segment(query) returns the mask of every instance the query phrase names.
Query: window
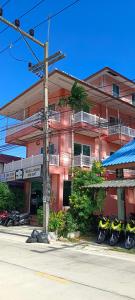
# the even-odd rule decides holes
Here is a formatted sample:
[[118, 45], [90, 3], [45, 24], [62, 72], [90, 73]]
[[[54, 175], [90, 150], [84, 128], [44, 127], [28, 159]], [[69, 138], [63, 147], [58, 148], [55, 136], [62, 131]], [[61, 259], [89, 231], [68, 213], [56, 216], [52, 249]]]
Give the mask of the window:
[[111, 151], [110, 153], [110, 157], [113, 153], [114, 155], [114, 151]]
[[48, 110], [51, 111], [55, 111], [55, 104], [52, 104], [48, 105]]
[[135, 93], [133, 93], [132, 96], [132, 105], [135, 105]]
[[[54, 144], [50, 144], [49, 147], [49, 154], [54, 154], [55, 153], [55, 149]], [[43, 154], [43, 146], [40, 150], [40, 153]]]
[[116, 117], [109, 117], [109, 125], [114, 125], [118, 124], [118, 118]]
[[119, 86], [115, 84], [113, 84], [112, 92], [114, 97], [119, 97]]
[[74, 145], [74, 155], [76, 156], [82, 154], [88, 156], [90, 156], [90, 146], [89, 145], [85, 145], [76, 143]]

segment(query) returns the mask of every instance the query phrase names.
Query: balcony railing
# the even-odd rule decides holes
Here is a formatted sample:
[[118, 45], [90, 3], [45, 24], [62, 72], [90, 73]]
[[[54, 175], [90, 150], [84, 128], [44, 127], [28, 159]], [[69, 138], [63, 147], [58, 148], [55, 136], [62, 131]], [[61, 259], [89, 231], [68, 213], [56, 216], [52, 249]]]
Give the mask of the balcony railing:
[[95, 159], [89, 156], [83, 155], [82, 154], [80, 155], [74, 156], [74, 166], [77, 167], [91, 167], [92, 164]]
[[135, 137], [135, 129], [133, 129], [129, 127], [121, 125], [112, 125], [114, 126], [109, 126], [108, 130], [108, 134], [110, 135], [117, 134], [121, 134], [126, 135], [130, 137]]
[[97, 125], [102, 124], [102, 127], [106, 127], [107, 119], [101, 118], [96, 115], [88, 113], [81, 111], [77, 113], [75, 113], [73, 122], [75, 123], [84, 122], [91, 125], [95, 126], [99, 126]]
[[[19, 132], [19, 131], [34, 125], [40, 122], [41, 120], [41, 116], [42, 116], [41, 112], [39, 112], [35, 114], [28, 118], [27, 118], [23, 121], [22, 121], [19, 123], [7, 129], [6, 135], [8, 136], [13, 134]], [[60, 112], [52, 111], [50, 111], [49, 114], [49, 120], [56, 121], [56, 122], [60, 122]]]
[[[21, 159], [17, 161], [13, 161], [9, 163], [4, 165], [4, 172], [16, 171], [16, 170], [28, 168], [43, 164], [43, 154], [38, 154], [40, 155], [33, 156], [23, 159]], [[59, 166], [59, 155], [50, 155], [49, 159], [50, 161], [50, 165]]]

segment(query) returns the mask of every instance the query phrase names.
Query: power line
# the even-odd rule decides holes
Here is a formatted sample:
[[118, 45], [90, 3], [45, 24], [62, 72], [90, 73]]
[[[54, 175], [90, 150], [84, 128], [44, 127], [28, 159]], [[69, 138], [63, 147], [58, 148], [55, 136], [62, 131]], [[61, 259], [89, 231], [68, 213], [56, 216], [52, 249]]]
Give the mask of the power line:
[[[50, 20], [54, 18], [58, 15], [74, 5], [81, 0], [77, 0], [73, 2], [66, 6], [62, 9], [49, 17]], [[32, 28], [35, 29], [39, 27], [48, 21], [48, 16], [46, 19], [39, 23], [35, 26]], [[10, 46], [9, 44], [8, 46], [7, 46], [0, 51], [0, 55], [1, 54], [8, 50]], [[23, 38], [21, 37], [17, 38], [14, 42], [13, 40], [12, 45], [14, 45]]]
[[[21, 15], [18, 17], [20, 19], [27, 15], [28, 14], [36, 8], [41, 4], [47, 0], [42, 0], [40, 1], [36, 4]], [[6, 31], [9, 27], [7, 26], [5, 26], [3, 30], [0, 31], [0, 34]], [[9, 0], [5, 1], [7, 2], [11, 1]]]
[[11, 1], [9, 0], [8, 0], [4, 2], [1, 7], [3, 8]]

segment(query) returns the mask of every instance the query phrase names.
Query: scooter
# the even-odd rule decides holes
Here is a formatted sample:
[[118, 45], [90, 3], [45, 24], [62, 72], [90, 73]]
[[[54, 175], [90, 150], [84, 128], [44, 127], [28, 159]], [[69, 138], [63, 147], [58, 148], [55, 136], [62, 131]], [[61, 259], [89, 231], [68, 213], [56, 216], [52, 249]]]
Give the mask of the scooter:
[[1, 211], [0, 214], [0, 225], [3, 225], [4, 224], [6, 220], [9, 215], [9, 212], [7, 211]]
[[129, 218], [129, 222], [128, 220], [125, 231], [126, 235], [125, 246], [126, 249], [130, 249], [134, 247], [135, 241], [135, 220], [133, 218]]
[[120, 239], [121, 235], [124, 230], [124, 222], [115, 217], [112, 221], [111, 224], [110, 228], [111, 232], [110, 241], [109, 239], [109, 244], [112, 246], [116, 245]]
[[23, 213], [21, 214], [17, 211], [13, 211], [7, 218], [4, 224], [4, 225], [8, 227], [9, 226], [15, 226], [24, 225], [28, 225], [30, 222], [30, 214], [28, 213]]
[[98, 228], [98, 230], [97, 243], [100, 244], [104, 242], [108, 235], [110, 230], [110, 221], [109, 217], [104, 217], [104, 215], [101, 219], [100, 217]]

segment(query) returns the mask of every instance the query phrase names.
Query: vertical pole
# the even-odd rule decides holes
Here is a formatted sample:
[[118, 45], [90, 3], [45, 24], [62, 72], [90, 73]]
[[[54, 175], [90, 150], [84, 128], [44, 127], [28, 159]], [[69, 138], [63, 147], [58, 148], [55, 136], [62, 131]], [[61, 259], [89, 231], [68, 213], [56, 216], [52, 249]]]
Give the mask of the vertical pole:
[[44, 113], [43, 132], [43, 232], [47, 234], [48, 234], [49, 213], [50, 197], [50, 189], [49, 170], [49, 149], [48, 122], [48, 42], [46, 42], [44, 46], [44, 54], [45, 68], [44, 72], [45, 72], [43, 84], [44, 96]]
[[73, 126], [74, 122], [73, 124], [74, 118], [74, 111], [72, 111], [71, 122], [71, 128], [72, 126], [71, 135], [71, 195], [73, 192], [73, 184], [74, 170], [74, 135]]

